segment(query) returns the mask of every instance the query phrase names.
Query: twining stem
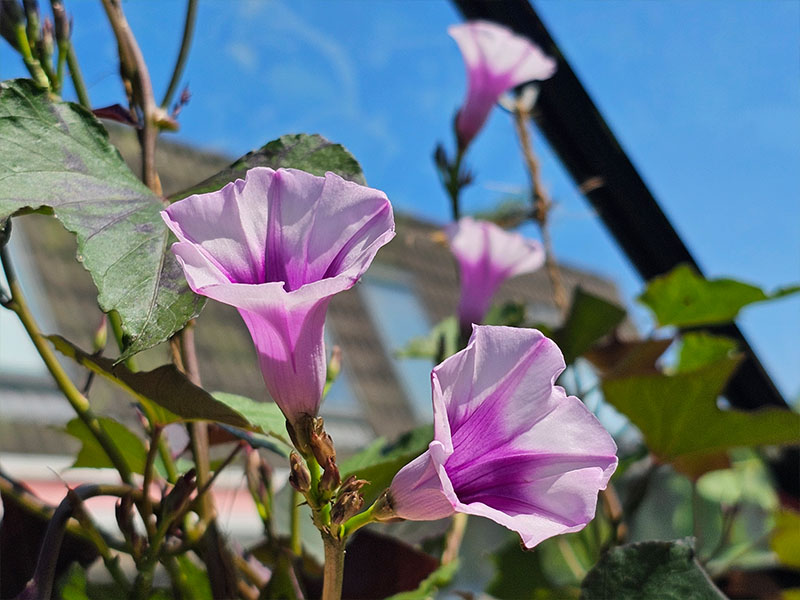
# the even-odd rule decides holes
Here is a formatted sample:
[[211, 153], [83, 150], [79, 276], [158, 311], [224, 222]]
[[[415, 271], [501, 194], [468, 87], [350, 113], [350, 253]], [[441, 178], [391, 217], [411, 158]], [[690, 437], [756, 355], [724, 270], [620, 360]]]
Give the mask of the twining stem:
[[136, 498], [140, 497], [140, 491], [128, 485], [108, 485], [86, 484], [76, 488], [61, 502], [51, 518], [42, 543], [42, 550], [39, 555], [32, 580], [33, 590], [38, 598], [51, 598], [56, 568], [56, 565], [67, 524], [76, 507], [76, 502], [97, 496], [111, 496], [124, 497], [132, 494]]
[[452, 518], [450, 526], [445, 537], [445, 545], [441, 560], [442, 565], [448, 564], [457, 559], [466, 529], [468, 518], [467, 513], [455, 513]]
[[121, 479], [127, 484], [132, 483], [132, 475], [129, 466], [118, 448], [107, 434], [101, 427], [98, 419], [94, 414], [87, 399], [78, 389], [61, 366], [34, 319], [13, 267], [7, 245], [0, 247], [0, 260], [5, 273], [11, 295], [11, 301], [7, 306], [16, 313], [58, 387], [67, 399], [79, 418], [83, 422], [100, 445], [120, 475]]
[[538, 224], [545, 252], [545, 265], [553, 290], [554, 302], [563, 315], [568, 307], [568, 300], [566, 290], [559, 270], [554, 257], [552, 242], [549, 231], [549, 214], [552, 204], [547, 191], [541, 180], [539, 163], [533, 149], [527, 123], [530, 117], [522, 99], [518, 99], [514, 114], [514, 123], [530, 179], [533, 207], [533, 218]]
[[130, 583], [121, 568], [119, 562], [119, 557], [112, 554], [109, 546], [98, 530], [96, 526], [90, 517], [80, 497], [75, 494], [73, 490], [69, 490], [67, 495], [72, 496], [73, 515], [78, 521], [83, 529], [90, 538], [101, 557], [107, 569], [120, 589], [126, 592], [130, 587]]
[[302, 547], [300, 527], [300, 511], [302, 500], [301, 494], [293, 489], [290, 498], [291, 505], [290, 508], [290, 548], [293, 554], [298, 557], [302, 555]]
[[143, 499], [141, 505], [141, 515], [149, 536], [152, 537], [155, 533], [155, 524], [153, 520], [152, 503], [149, 492], [153, 478], [154, 464], [161, 437], [162, 425], [152, 425], [152, 429], [150, 437], [150, 441], [144, 470], [142, 487], [143, 491]]
[[341, 600], [344, 567], [344, 541], [323, 532], [324, 560], [322, 600]]
[[123, 79], [129, 84], [132, 94], [132, 104], [139, 107], [142, 112], [143, 120], [140, 132], [140, 143], [142, 151], [142, 180], [156, 195], [161, 195], [161, 186], [156, 169], [155, 154], [158, 131], [156, 120], [157, 106], [154, 99], [152, 86], [148, 70], [140, 48], [123, 12], [120, 0], [101, 0], [117, 41], [120, 61], [120, 68]]
[[197, 6], [197, 0], [188, 0], [185, 19], [183, 34], [179, 51], [170, 81], [161, 103], [163, 110], [167, 108], [177, 88], [184, 70], [192, 40], [196, 20]]
[[574, 550], [565, 536], [562, 535], [557, 538], [557, 545], [565, 562], [570, 570], [578, 581], [582, 581], [586, 574], [586, 570], [581, 564]]

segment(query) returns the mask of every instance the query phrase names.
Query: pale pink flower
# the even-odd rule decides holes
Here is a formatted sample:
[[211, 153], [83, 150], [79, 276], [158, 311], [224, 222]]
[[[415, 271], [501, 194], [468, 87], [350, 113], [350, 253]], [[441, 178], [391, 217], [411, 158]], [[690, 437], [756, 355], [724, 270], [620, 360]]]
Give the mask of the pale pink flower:
[[323, 330], [327, 307], [332, 295], [352, 287], [368, 267], [379, 248], [395, 236], [392, 210], [385, 193], [344, 180], [331, 172], [320, 178], [295, 169], [254, 168], [248, 171], [244, 180], [236, 180], [217, 192], [190, 196], [169, 206], [161, 215], [180, 241], [172, 247], [194, 292], [236, 307], [251, 333], [268, 391], [292, 424], [305, 414], [316, 416], [325, 379], [326, 360]]
[[467, 67], [468, 87], [466, 99], [457, 116], [456, 129], [460, 148], [466, 148], [484, 124], [491, 109], [503, 93], [517, 86], [530, 81], [547, 79], [555, 73], [556, 62], [542, 52], [540, 48], [527, 39], [514, 33], [506, 27], [487, 21], [473, 21], [449, 27], [448, 32], [457, 41]]
[[517, 233], [509, 232], [490, 222], [474, 220], [470, 217], [465, 217], [445, 228], [451, 249], [458, 262], [461, 285], [461, 294], [458, 309], [459, 319], [463, 328], [481, 322], [490, 306], [493, 296], [506, 279], [537, 270], [544, 264], [545, 256], [543, 248], [539, 242], [527, 238]]
[[397, 473], [383, 499], [382, 518], [397, 517], [413, 520], [434, 520], [459, 512], [487, 517], [519, 534], [528, 549], [551, 536], [580, 530], [594, 517], [598, 491], [605, 488], [617, 465], [616, 446], [610, 435], [577, 397], [569, 396], [554, 382], [565, 367], [562, 354], [556, 345], [537, 330], [490, 326], [475, 326], [468, 346], [436, 367], [432, 373], [434, 436], [428, 450]]

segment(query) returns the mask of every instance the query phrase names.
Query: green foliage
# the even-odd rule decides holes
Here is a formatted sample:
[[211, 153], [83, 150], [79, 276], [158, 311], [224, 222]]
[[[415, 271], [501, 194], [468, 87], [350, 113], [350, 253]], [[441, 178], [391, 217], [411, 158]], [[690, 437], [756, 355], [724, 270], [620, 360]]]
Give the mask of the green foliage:
[[193, 383], [173, 365], [164, 365], [152, 371], [142, 372], [132, 372], [123, 364], [114, 364], [113, 360], [88, 354], [60, 336], [55, 335], [47, 337], [57, 350], [90, 370], [122, 387], [143, 404], [150, 417], [163, 424], [183, 420], [209, 420], [237, 427], [248, 428], [252, 427], [246, 418], [220, 401], [215, 399], [212, 395]]
[[775, 527], [770, 542], [770, 547], [777, 556], [780, 563], [786, 566], [800, 569], [800, 513], [792, 511], [788, 509], [784, 509], [777, 512], [775, 516]]
[[695, 559], [693, 549], [687, 542], [678, 540], [662, 542], [644, 542], [612, 548], [587, 575], [582, 584], [582, 600], [605, 600], [611, 598], [618, 600], [639, 600], [643, 598], [657, 598], [667, 600], [720, 600], [726, 598], [714, 585]]
[[725, 337], [712, 335], [704, 332], [692, 332], [683, 335], [678, 362], [676, 368], [677, 372], [688, 372], [719, 360], [734, 356], [738, 348], [737, 344], [734, 340]]
[[487, 593], [500, 600], [538, 599], [537, 600], [572, 598], [578, 595], [570, 590], [553, 585], [546, 571], [544, 563], [544, 554], [539, 547], [533, 551], [522, 551], [518, 539], [504, 546], [491, 557], [496, 569], [494, 577], [487, 588]]
[[720, 409], [715, 402], [740, 361], [735, 357], [726, 357], [691, 371], [682, 371], [672, 375], [655, 374], [608, 379], [602, 385], [605, 399], [626, 416], [640, 429], [650, 450], [662, 460], [670, 462], [676, 460], [699, 459], [712, 453], [738, 447], [772, 444], [795, 444], [800, 442], [800, 415], [787, 410], [768, 408], [750, 412]]
[[194, 600], [213, 600], [213, 596], [209, 580], [207, 571], [202, 568], [192, 561], [188, 555], [183, 554], [176, 557], [179, 567], [182, 580], [181, 584], [183, 588], [191, 592], [191, 598]]
[[459, 566], [459, 561], [457, 559], [449, 563], [440, 566], [421, 582], [417, 589], [411, 591], [403, 592], [390, 596], [388, 600], [425, 600], [430, 598], [434, 598], [437, 591], [450, 583], [458, 570]]
[[779, 290], [772, 294], [768, 294], [756, 286], [730, 279], [706, 280], [687, 265], [679, 265], [670, 272], [651, 280], [639, 300], [653, 311], [658, 325], [684, 327], [723, 323], [732, 321], [743, 307], [753, 303], [782, 297], [800, 291], [800, 285]]
[[721, 505], [734, 506], [742, 502], [754, 504], [767, 511], [774, 511], [778, 506], [778, 497], [773, 487], [768, 473], [762, 461], [753, 453], [747, 458], [735, 461], [731, 468], [712, 471], [699, 478], [696, 484], [698, 492], [703, 498]]
[[374, 442], [366, 449], [350, 458], [340, 465], [342, 481], [352, 474], [371, 482], [361, 490], [367, 505], [374, 501], [381, 492], [388, 487], [396, 473], [409, 462], [424, 452], [433, 438], [433, 426], [425, 425], [403, 435], [393, 443], [387, 443], [384, 438], [380, 438]]
[[62, 579], [62, 583], [59, 597], [63, 600], [89, 600], [87, 588], [87, 582], [86, 573], [84, 569], [75, 563], [64, 576]]
[[573, 296], [572, 304], [564, 324], [553, 333], [552, 337], [562, 350], [567, 364], [571, 363], [589, 349], [598, 340], [609, 333], [622, 322], [626, 314], [625, 310], [585, 291], [578, 287]]
[[430, 359], [435, 362], [439, 359], [449, 357], [457, 352], [460, 334], [458, 321], [455, 316], [450, 316], [438, 323], [426, 336], [414, 338], [403, 348], [396, 351], [395, 355], [399, 358], [423, 358]]
[[257, 402], [239, 395], [222, 392], [214, 392], [213, 396], [215, 400], [234, 410], [238, 414], [243, 416], [250, 423], [250, 427], [281, 442], [283, 453], [288, 456], [288, 451], [292, 447], [283, 434], [286, 430], [286, 419], [275, 402]]
[[[132, 472], [142, 474], [145, 466], [147, 452], [141, 439], [122, 424], [113, 419], [101, 416], [98, 420], [101, 428], [114, 442]], [[82, 445], [80, 450], [72, 467], [77, 468], [115, 468], [113, 464], [88, 427], [77, 417], [68, 422], [65, 428], [66, 432], [80, 441]]]
[[501, 304], [495, 304], [492, 306], [484, 319], [484, 324], [489, 325], [497, 325], [519, 327], [524, 325], [526, 314], [526, 309], [524, 304], [514, 301]]
[[204, 301], [189, 290], [181, 268], [168, 248], [169, 233], [159, 214], [163, 207], [159, 199], [135, 177], [110, 142], [104, 128], [88, 111], [73, 103], [53, 102], [29, 80], [13, 80], [0, 83], [0, 153], [2, 157], [0, 196], [0, 219], [33, 211], [51, 212], [78, 240], [77, 258], [91, 274], [98, 291], [98, 302], [104, 312], [116, 310], [122, 319], [126, 345], [126, 357], [164, 341], [200, 311]]
[[282, 136], [251, 152], [236, 161], [226, 169], [203, 182], [170, 198], [173, 202], [191, 195], [219, 190], [228, 183], [243, 178], [246, 171], [254, 167], [289, 168], [300, 169], [321, 177], [329, 170], [348, 180], [364, 185], [365, 181], [361, 167], [358, 162], [346, 148], [339, 144], [334, 144], [318, 134], [294, 134]]

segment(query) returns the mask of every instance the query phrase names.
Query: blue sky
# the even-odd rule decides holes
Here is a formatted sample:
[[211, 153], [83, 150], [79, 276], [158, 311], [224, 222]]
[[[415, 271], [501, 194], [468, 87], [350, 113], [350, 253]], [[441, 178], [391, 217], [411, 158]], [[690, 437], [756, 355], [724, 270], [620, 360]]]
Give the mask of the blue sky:
[[[534, 4], [651, 190], [709, 276], [733, 276], [771, 289], [800, 280], [800, 211], [798, 207], [797, 174], [800, 163], [800, 3], [792, 1], [740, 2], [547, 0]], [[397, 209], [444, 223], [449, 208], [429, 158], [437, 140], [450, 144], [451, 119], [465, 93], [464, 69], [455, 43], [446, 34], [446, 26], [461, 19], [448, 1], [280, 1], [253, 2], [201, 1], [194, 47], [185, 76], [194, 97], [181, 115], [177, 139], [237, 156], [285, 133], [317, 132], [348, 147], [361, 162], [370, 185], [385, 190]], [[641, 290], [641, 282], [542, 140], [537, 137], [546, 182], [557, 204], [551, 225], [559, 258], [614, 278], [628, 301]], [[747, 308], [739, 322], [784, 394], [792, 398], [800, 394], [800, 298]], [[509, 192], [519, 191], [526, 181], [509, 117], [497, 109], [467, 155], [479, 178], [464, 198], [467, 211], [488, 207]], [[65, 0], [74, 18], [74, 41], [95, 106], [124, 102], [116, 74], [116, 49], [98, 2]], [[169, 78], [182, 27], [183, 0], [124, 2], [125, 10], [147, 58], [159, 99]], [[24, 75], [17, 57], [4, 44], [0, 48], [0, 78]]]

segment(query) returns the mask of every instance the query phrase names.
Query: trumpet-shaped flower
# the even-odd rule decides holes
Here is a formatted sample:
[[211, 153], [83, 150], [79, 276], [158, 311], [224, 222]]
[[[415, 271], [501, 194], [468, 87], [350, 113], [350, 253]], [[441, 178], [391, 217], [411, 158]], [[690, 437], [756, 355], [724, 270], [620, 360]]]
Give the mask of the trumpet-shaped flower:
[[458, 313], [462, 328], [467, 328], [474, 323], [480, 323], [488, 310], [494, 295], [504, 281], [509, 278], [537, 270], [544, 264], [545, 256], [541, 243], [526, 238], [519, 234], [506, 231], [492, 223], [484, 221], [476, 221], [469, 217], [464, 217], [457, 222], [448, 226], [446, 230], [451, 249], [459, 264], [461, 291]]
[[432, 373], [434, 420], [434, 438], [428, 450], [397, 473], [384, 497], [384, 519], [392, 516], [413, 520], [432, 520], [460, 512], [487, 517], [519, 534], [528, 549], [554, 535], [581, 530], [594, 516], [598, 491], [605, 488], [617, 465], [616, 446], [612, 438], [579, 399], [568, 395], [553, 382], [566, 366], [559, 348], [537, 330], [476, 325], [467, 348], [444, 361]]
[[472, 21], [464, 24], [451, 26], [447, 31], [456, 41], [462, 53], [467, 68], [468, 86], [466, 99], [456, 118], [456, 129], [460, 148], [466, 148], [484, 124], [492, 107], [507, 90], [530, 81], [547, 79], [554, 74], [556, 67], [555, 61], [543, 53], [539, 47], [505, 27], [488, 21]]
[[325, 351], [323, 331], [327, 307], [332, 296], [353, 286], [370, 264], [378, 249], [394, 237], [394, 222], [390, 203], [383, 192], [349, 182], [330, 172], [321, 178], [295, 169], [254, 168], [247, 172], [245, 179], [233, 181], [217, 192], [190, 196], [169, 206], [161, 215], [180, 241], [171, 247], [182, 266], [191, 289], [196, 293], [236, 307], [251, 333], [268, 391], [290, 422], [296, 423], [303, 414], [316, 415], [325, 379]]

